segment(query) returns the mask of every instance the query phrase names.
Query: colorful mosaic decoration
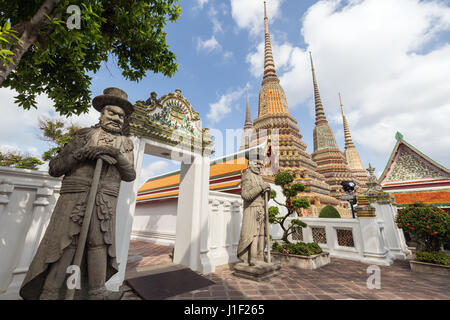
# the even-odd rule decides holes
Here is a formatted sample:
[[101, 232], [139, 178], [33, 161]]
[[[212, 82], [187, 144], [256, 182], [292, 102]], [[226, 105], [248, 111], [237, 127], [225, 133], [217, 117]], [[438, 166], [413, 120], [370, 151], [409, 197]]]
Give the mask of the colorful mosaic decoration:
[[442, 178], [443, 172], [425, 161], [425, 160], [405, 146], [400, 144], [397, 155], [394, 161], [392, 169], [385, 178], [385, 182], [402, 181], [420, 180], [427, 179], [437, 179]]
[[198, 113], [194, 111], [188, 100], [181, 95], [181, 90], [176, 89], [175, 93], [169, 93], [158, 99], [156, 93], [152, 92], [151, 97], [146, 101], [137, 101], [135, 107], [135, 112], [131, 115], [130, 124], [130, 134], [142, 138], [146, 138], [196, 152], [201, 152], [211, 154], [213, 142], [207, 128], [201, 128], [201, 122]]

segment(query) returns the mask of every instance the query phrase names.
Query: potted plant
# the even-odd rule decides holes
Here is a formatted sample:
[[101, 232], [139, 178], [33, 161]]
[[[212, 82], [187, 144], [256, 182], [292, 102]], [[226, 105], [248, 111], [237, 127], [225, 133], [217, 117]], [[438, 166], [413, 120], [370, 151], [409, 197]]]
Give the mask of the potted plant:
[[450, 215], [442, 209], [435, 206], [424, 204], [416, 201], [414, 204], [409, 205], [405, 208], [399, 210], [396, 219], [398, 227], [409, 233], [417, 241], [416, 255], [416, 259], [410, 261], [411, 269], [418, 272], [428, 272], [440, 274], [450, 275], [450, 257], [445, 252], [441, 251], [441, 247], [450, 237]]
[[[316, 242], [308, 243], [291, 243], [288, 236], [295, 232], [300, 228], [307, 227], [307, 224], [299, 219], [292, 219], [287, 223], [287, 218], [297, 214], [302, 215], [299, 211], [303, 208], [307, 208], [311, 205], [306, 198], [299, 198], [298, 193], [305, 190], [305, 186], [300, 183], [295, 183], [292, 175], [287, 172], [280, 172], [275, 175], [274, 183], [282, 188], [282, 192], [285, 197], [284, 203], [280, 202], [275, 199], [277, 195], [273, 189], [271, 192], [271, 198], [278, 206], [271, 206], [269, 209], [269, 222], [272, 224], [279, 224], [283, 232], [281, 242], [274, 242], [272, 248], [272, 255], [275, 261], [279, 262], [283, 265], [290, 265], [304, 269], [315, 269], [324, 265], [330, 262], [329, 253], [323, 252], [320, 246]], [[284, 215], [280, 215], [279, 206], [287, 208], [287, 213]]]

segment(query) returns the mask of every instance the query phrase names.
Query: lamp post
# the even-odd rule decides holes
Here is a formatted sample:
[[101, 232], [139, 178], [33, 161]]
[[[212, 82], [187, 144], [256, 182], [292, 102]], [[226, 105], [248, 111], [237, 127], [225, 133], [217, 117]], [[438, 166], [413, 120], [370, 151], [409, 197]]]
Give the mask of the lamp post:
[[356, 196], [354, 196], [354, 189], [356, 185], [353, 181], [342, 181], [341, 185], [347, 194], [343, 195], [342, 198], [342, 199], [347, 201], [350, 203], [352, 212], [352, 217], [355, 218], [354, 210], [354, 206], [357, 202]]

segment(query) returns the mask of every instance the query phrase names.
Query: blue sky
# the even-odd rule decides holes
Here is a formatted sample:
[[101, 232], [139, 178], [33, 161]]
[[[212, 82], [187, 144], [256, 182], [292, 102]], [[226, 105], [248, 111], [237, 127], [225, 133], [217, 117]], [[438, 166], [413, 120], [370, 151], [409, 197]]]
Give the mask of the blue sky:
[[[352, 135], [365, 166], [371, 162], [379, 175], [384, 168], [395, 143], [394, 133], [401, 130], [406, 141], [446, 167], [450, 167], [450, 64], [450, 1], [386, 0], [323, 0], [319, 1], [267, 0], [268, 15], [276, 69], [287, 96], [290, 112], [297, 120], [309, 153], [313, 151], [312, 133], [314, 127], [312, 78], [307, 52], [312, 51], [319, 88], [327, 117], [342, 151], [344, 143], [338, 96], [341, 92]], [[256, 117], [262, 76], [263, 50], [263, 0], [181, 0], [182, 16], [176, 23], [169, 23], [166, 28], [168, 43], [177, 56], [179, 70], [172, 79], [150, 73], [138, 83], [125, 80], [112, 59], [94, 75], [91, 88], [93, 97], [101, 93], [105, 87], [116, 86], [126, 91], [131, 102], [147, 99], [153, 90], [160, 96], [179, 88], [200, 115], [204, 126], [221, 131], [225, 136], [225, 129], [242, 129], [245, 116], [245, 87], [249, 85], [249, 95], [252, 118]], [[39, 155], [49, 147], [37, 138], [37, 117], [41, 115], [53, 116], [51, 102], [45, 97], [39, 97], [39, 110], [20, 114], [13, 102], [14, 93], [0, 88], [0, 98], [4, 101], [8, 115], [0, 121], [0, 147], [5, 148], [17, 148]], [[143, 176], [158, 174], [179, 168], [177, 164], [146, 156], [143, 167]], [[74, 122], [87, 126], [95, 123], [99, 115], [92, 111], [87, 115], [72, 118]], [[19, 121], [24, 130], [18, 134], [14, 123]], [[216, 150], [216, 156], [224, 155], [227, 150]]]

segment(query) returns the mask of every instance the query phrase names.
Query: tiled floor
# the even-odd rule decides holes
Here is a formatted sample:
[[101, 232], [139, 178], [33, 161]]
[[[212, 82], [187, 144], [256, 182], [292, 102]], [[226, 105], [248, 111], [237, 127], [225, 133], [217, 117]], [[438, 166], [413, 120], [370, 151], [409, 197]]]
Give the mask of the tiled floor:
[[[232, 299], [285, 300], [364, 299], [383, 299], [394, 300], [417, 299], [450, 299], [450, 282], [448, 277], [430, 274], [411, 272], [408, 261], [397, 261], [390, 267], [381, 267], [381, 289], [368, 289], [366, 283], [369, 276], [367, 269], [368, 265], [347, 260], [332, 258], [331, 263], [319, 269], [311, 271], [285, 267], [279, 270], [279, 275], [266, 282], [260, 283], [234, 277], [229, 266], [224, 266], [217, 268], [215, 273], [205, 276], [217, 284], [208, 287], [168, 298], [178, 300]], [[130, 257], [127, 272], [128, 277], [144, 272], [148, 269], [171, 266], [171, 259], [169, 255], [173, 248], [142, 242], [132, 241], [130, 245]], [[123, 299], [140, 299], [128, 287]]]

